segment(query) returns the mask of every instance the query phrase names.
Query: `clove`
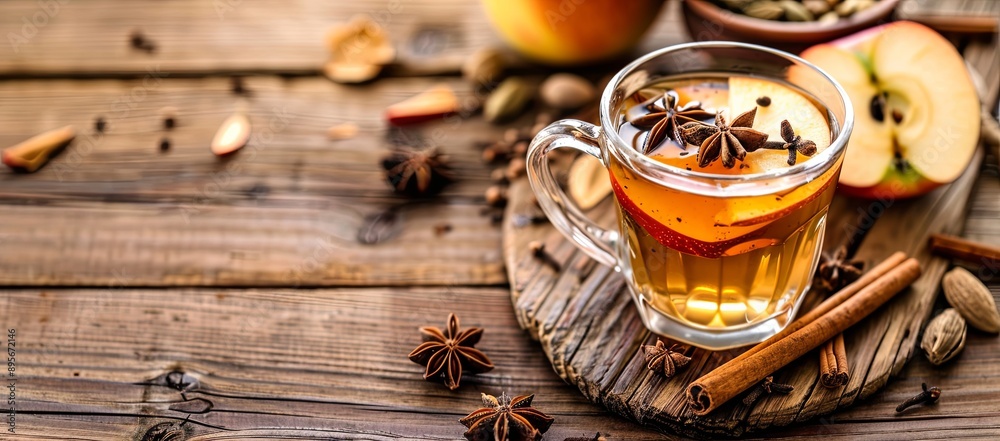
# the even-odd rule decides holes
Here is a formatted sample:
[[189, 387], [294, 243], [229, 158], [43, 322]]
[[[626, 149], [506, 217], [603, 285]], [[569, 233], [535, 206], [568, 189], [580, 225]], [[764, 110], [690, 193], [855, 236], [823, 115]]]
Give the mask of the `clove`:
[[542, 261], [546, 265], [553, 269], [556, 273], [561, 271], [561, 265], [545, 248], [544, 242], [536, 241], [529, 242], [529, 249], [531, 250], [532, 256]]
[[941, 389], [937, 387], [927, 387], [926, 383], [922, 383], [922, 392], [904, 401], [896, 407], [896, 412], [899, 413], [904, 411], [908, 408], [920, 404], [935, 404], [939, 398], [941, 393]]
[[788, 394], [794, 390], [794, 386], [787, 384], [775, 383], [773, 380], [773, 376], [768, 376], [759, 384], [743, 399], [743, 403], [748, 406], [754, 404], [762, 395], [775, 393]]

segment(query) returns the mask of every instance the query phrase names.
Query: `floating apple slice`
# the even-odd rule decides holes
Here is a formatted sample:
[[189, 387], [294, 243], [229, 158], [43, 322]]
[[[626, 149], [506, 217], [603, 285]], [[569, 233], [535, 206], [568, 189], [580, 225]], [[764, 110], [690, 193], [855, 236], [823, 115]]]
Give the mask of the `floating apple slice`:
[[2, 162], [9, 167], [18, 171], [33, 172], [37, 170], [75, 138], [76, 133], [73, 126], [67, 126], [52, 130], [35, 136], [2, 151]]
[[709, 258], [715, 258], [725, 255], [727, 251], [743, 242], [757, 238], [763, 230], [758, 229], [742, 235], [728, 239], [711, 242], [696, 239], [680, 233], [666, 226], [638, 206], [628, 195], [612, 173], [611, 178], [612, 187], [620, 206], [647, 232], [663, 245], [669, 248], [686, 253]]
[[841, 188], [850, 193], [865, 197], [911, 197], [925, 193], [958, 177], [968, 165], [977, 144], [980, 121], [979, 102], [970, 76], [960, 55], [950, 43], [931, 29], [916, 23], [901, 21], [874, 28], [833, 42], [812, 47], [802, 53], [802, 57], [828, 72], [843, 86], [850, 96], [856, 117], [840, 180]]
[[211, 144], [211, 151], [218, 156], [224, 156], [232, 153], [240, 149], [246, 145], [249, 140], [251, 132], [251, 124], [247, 115], [243, 112], [237, 112], [225, 120], [218, 130]]
[[[818, 152], [829, 146], [831, 134], [827, 119], [814, 104], [797, 91], [776, 82], [747, 77], [734, 76], [729, 78], [729, 113], [735, 115], [757, 107], [753, 128], [768, 134], [769, 140], [781, 141], [780, 129], [782, 120], [788, 120], [798, 136], [816, 142]], [[751, 173], [760, 173], [779, 168], [787, 168], [788, 151], [761, 149], [748, 155], [744, 162], [751, 167], [745, 171]], [[757, 106], [756, 99], [767, 96], [770, 100], [770, 106]], [[805, 161], [809, 157], [799, 154], [798, 161]]]
[[446, 85], [441, 84], [408, 99], [390, 106], [386, 110], [385, 115], [388, 122], [394, 125], [402, 125], [425, 121], [441, 117], [456, 112], [459, 108], [458, 100], [451, 88]]

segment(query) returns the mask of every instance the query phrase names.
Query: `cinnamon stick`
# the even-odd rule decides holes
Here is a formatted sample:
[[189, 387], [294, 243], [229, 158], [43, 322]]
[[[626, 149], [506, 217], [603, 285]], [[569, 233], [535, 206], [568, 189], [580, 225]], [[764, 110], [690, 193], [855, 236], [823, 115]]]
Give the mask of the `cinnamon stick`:
[[831, 388], [837, 388], [846, 385], [849, 379], [847, 357], [843, 334], [841, 333], [826, 343], [820, 351], [820, 382], [824, 387]]
[[817, 306], [789, 325], [777, 334], [762, 342], [736, 357], [729, 363], [744, 359], [797, 331], [842, 303], [876, 280], [904, 262], [907, 257], [905, 253], [895, 252], [882, 262], [871, 269], [856, 280], [825, 300]]
[[984, 260], [1000, 261], [1000, 247], [993, 246], [964, 239], [954, 236], [942, 234], [931, 234], [929, 241], [931, 250], [936, 254], [958, 259], [969, 262], [980, 263]]
[[862, 320], [895, 295], [914, 282], [921, 274], [920, 264], [911, 257], [821, 316], [788, 335], [745, 357], [732, 360], [700, 378], [688, 386], [686, 394], [689, 406], [696, 415], [705, 415], [782, 367], [793, 361]]

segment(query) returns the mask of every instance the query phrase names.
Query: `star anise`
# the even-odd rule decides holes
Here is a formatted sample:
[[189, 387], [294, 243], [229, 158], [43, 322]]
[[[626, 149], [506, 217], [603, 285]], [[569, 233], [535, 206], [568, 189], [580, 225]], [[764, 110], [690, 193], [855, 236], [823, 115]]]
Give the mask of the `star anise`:
[[434, 194], [440, 191], [446, 185], [454, 180], [455, 176], [448, 164], [446, 155], [441, 154], [435, 147], [422, 150], [404, 149], [394, 150], [382, 159], [382, 166], [386, 173], [386, 179], [396, 192], [412, 196], [421, 196]]
[[797, 158], [797, 152], [807, 156], [812, 156], [818, 151], [815, 142], [801, 138], [801, 136], [796, 135], [791, 125], [788, 120], [781, 121], [781, 129], [780, 134], [784, 141], [769, 141], [763, 144], [762, 148], [777, 150], [788, 150], [788, 165], [794, 165]]
[[756, 108], [743, 113], [736, 117], [730, 125], [721, 114], [717, 114], [714, 125], [697, 122], [688, 123], [681, 127], [681, 135], [686, 143], [700, 146], [697, 158], [700, 167], [706, 167], [720, 158], [724, 167], [731, 168], [735, 166], [737, 160], [743, 161], [748, 151], [753, 151], [764, 145], [768, 137], [766, 133], [751, 129], [756, 113]]
[[773, 380], [773, 376], [768, 376], [759, 384], [743, 399], [743, 403], [748, 406], [754, 404], [762, 395], [767, 394], [769, 395], [774, 393], [787, 394], [791, 393], [794, 389], [794, 386], [787, 384], [775, 383]]
[[643, 153], [649, 153], [669, 135], [683, 147], [684, 147], [681, 137], [680, 127], [686, 123], [697, 122], [712, 117], [714, 114], [703, 109], [700, 102], [696, 101], [689, 102], [683, 106], [679, 106], [679, 98], [677, 93], [673, 90], [665, 92], [663, 99], [665, 106], [661, 106], [654, 101], [646, 106], [651, 113], [633, 119], [630, 123], [637, 128], [649, 131], [642, 148]]
[[821, 257], [821, 262], [817, 271], [817, 277], [820, 287], [828, 293], [833, 293], [854, 282], [863, 274], [864, 261], [857, 259], [848, 259], [847, 256], [848, 251], [846, 246], [842, 246], [831, 255], [824, 252]]
[[660, 374], [669, 379], [674, 376], [677, 370], [684, 367], [690, 362], [691, 358], [685, 355], [685, 348], [683, 346], [675, 344], [668, 349], [662, 340], [657, 339], [656, 345], [643, 345], [642, 347], [647, 363], [647, 369], [656, 373]]
[[532, 441], [539, 440], [555, 420], [531, 406], [534, 395], [524, 395], [510, 398], [503, 392], [499, 398], [483, 393], [482, 398], [484, 407], [473, 412], [459, 421], [469, 429], [463, 436], [470, 441]]
[[412, 351], [408, 356], [411, 361], [426, 366], [424, 379], [430, 379], [443, 374], [445, 385], [452, 390], [458, 388], [464, 368], [473, 373], [482, 373], [492, 370], [494, 366], [487, 356], [481, 351], [473, 347], [481, 338], [484, 329], [472, 327], [464, 331], [460, 331], [458, 318], [453, 313], [448, 316], [448, 325], [444, 332], [436, 327], [420, 327], [424, 342]]

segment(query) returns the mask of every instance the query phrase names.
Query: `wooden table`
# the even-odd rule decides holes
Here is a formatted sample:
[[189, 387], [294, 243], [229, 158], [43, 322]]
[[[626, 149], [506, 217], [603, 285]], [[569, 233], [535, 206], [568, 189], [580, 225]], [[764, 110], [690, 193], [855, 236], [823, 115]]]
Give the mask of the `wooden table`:
[[[34, 175], [0, 172], [0, 327], [16, 330], [16, 435], [4, 432], [10, 439], [153, 439], [154, 430], [173, 427], [181, 439], [459, 439], [464, 429], [456, 420], [478, 407], [480, 392], [537, 393], [535, 405], [557, 419], [545, 439], [661, 439], [665, 437], [590, 404], [553, 373], [537, 345], [519, 328], [512, 312], [500, 248], [500, 229], [481, 213], [490, 167], [481, 163], [477, 143], [496, 138], [504, 130], [473, 117], [456, 124], [434, 123], [399, 131], [386, 130], [381, 109], [438, 83], [448, 83], [464, 97], [473, 93], [455, 74], [463, 58], [479, 46], [498, 43], [477, 3], [463, 0], [309, 2], [213, 0], [132, 1], [91, 0], [44, 7], [34, 1], [14, 0], [0, 4], [0, 30], [24, 37], [0, 49], [0, 147], [54, 127], [74, 123], [82, 134], [64, 154]], [[990, 437], [1000, 435], [1000, 340], [973, 332], [959, 361], [937, 368], [917, 356], [881, 393], [849, 410], [757, 436], [856, 439]], [[400, 211], [398, 235], [383, 244], [363, 245], [356, 240], [368, 217], [402, 201], [387, 190], [377, 158], [398, 142], [437, 145], [452, 157], [461, 179], [436, 200]], [[382, 79], [367, 86], [341, 86], [317, 76], [325, 59], [323, 33], [333, 23], [368, 12], [388, 28], [401, 56]], [[469, 379], [455, 393], [421, 378], [422, 368], [405, 357], [419, 342], [418, 325], [442, 325], [449, 310], [486, 332], [480, 346], [499, 368]], [[232, 75], [244, 75], [257, 140], [229, 162], [219, 162], [208, 152], [208, 140], [239, 100], [229, 90]], [[995, 158], [988, 158], [972, 200], [965, 237], [1000, 244], [1000, 181]], [[640, 50], [684, 41], [675, 4], [670, 4]], [[945, 390], [940, 404], [896, 417], [892, 408], [926, 381]], [[334, 142], [325, 139], [326, 127], [343, 122], [357, 123], [362, 131], [353, 139]], [[130, 49], [128, 33], [137, 28], [157, 45], [153, 54]], [[158, 112], [167, 105], [178, 108], [178, 128], [164, 133]], [[995, 265], [987, 274], [995, 296], [1000, 296], [1000, 279]], [[108, 121], [105, 135], [92, 130], [97, 115]], [[166, 136], [173, 148], [161, 154], [157, 145]], [[446, 233], [435, 232], [442, 222], [453, 227]]]

